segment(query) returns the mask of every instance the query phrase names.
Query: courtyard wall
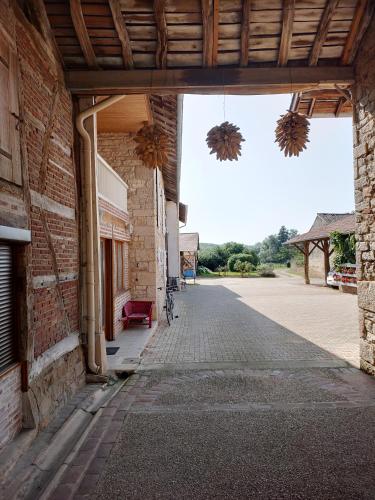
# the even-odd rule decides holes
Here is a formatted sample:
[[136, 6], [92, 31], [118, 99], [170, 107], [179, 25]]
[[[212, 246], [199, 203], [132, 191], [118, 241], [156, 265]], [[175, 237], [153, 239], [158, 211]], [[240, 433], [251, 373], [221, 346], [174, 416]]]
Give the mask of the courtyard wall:
[[354, 165], [357, 251], [358, 275], [358, 300], [360, 311], [360, 344], [361, 366], [367, 372], [375, 374], [375, 164], [374, 157], [375, 135], [375, 66], [374, 62], [375, 46], [375, 17], [369, 28], [359, 51], [355, 67], [356, 83], [353, 89], [354, 110], [353, 119]]

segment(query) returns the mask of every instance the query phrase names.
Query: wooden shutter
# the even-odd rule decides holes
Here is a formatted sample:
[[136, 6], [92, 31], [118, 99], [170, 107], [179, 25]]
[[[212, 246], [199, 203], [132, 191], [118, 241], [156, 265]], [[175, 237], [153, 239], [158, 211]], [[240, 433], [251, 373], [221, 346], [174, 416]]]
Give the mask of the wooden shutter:
[[21, 171], [20, 150], [19, 117], [18, 94], [17, 82], [18, 78], [18, 68], [17, 55], [5, 38], [0, 39], [0, 177], [16, 184], [21, 185], [22, 181]]
[[16, 361], [15, 339], [14, 332], [14, 312], [13, 305], [14, 300], [13, 293], [13, 273], [12, 250], [10, 246], [5, 244], [0, 243], [0, 371]]

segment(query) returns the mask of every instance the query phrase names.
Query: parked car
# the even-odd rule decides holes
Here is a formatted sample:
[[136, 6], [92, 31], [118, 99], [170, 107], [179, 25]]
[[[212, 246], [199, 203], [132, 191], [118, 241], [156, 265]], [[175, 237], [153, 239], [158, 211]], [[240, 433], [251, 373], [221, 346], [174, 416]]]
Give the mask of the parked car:
[[336, 279], [338, 278], [337, 272], [333, 271], [330, 271], [327, 276], [327, 280], [326, 281], [327, 285], [336, 288], [338, 288], [341, 280]]

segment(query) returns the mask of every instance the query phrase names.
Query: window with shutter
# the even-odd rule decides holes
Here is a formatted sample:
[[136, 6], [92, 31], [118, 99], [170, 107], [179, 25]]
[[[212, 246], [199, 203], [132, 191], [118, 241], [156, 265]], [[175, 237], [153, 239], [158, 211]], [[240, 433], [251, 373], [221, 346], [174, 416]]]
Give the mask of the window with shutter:
[[11, 246], [0, 243], [0, 371], [4, 369], [16, 361], [16, 347], [14, 329], [14, 309], [13, 276], [13, 263]]
[[15, 52], [5, 38], [1, 38], [0, 41], [0, 177], [4, 179], [19, 185], [22, 183], [20, 153], [19, 114], [17, 83], [17, 57]]

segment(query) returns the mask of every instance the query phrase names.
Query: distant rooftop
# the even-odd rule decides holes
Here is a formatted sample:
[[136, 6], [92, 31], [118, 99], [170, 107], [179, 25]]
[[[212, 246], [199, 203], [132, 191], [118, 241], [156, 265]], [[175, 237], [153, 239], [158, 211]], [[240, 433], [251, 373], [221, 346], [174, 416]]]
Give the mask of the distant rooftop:
[[195, 252], [199, 250], [199, 233], [180, 233], [179, 240], [180, 251], [187, 252]]

